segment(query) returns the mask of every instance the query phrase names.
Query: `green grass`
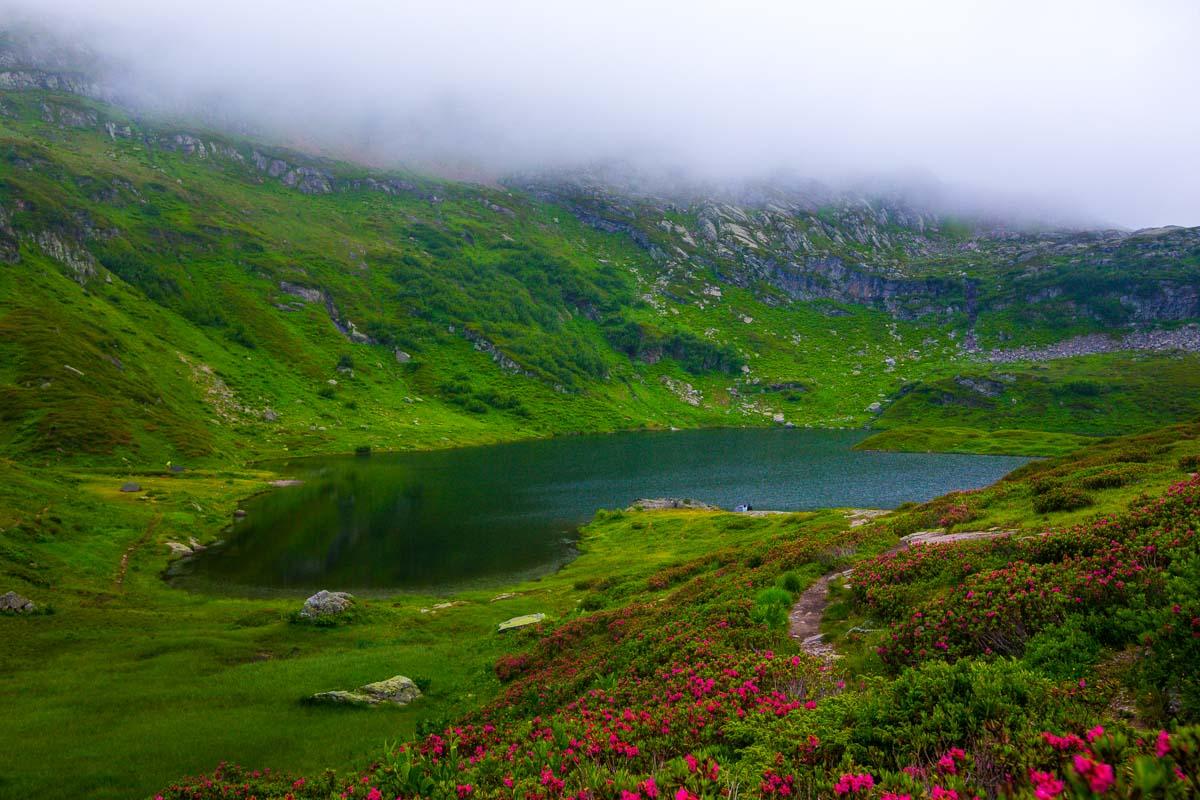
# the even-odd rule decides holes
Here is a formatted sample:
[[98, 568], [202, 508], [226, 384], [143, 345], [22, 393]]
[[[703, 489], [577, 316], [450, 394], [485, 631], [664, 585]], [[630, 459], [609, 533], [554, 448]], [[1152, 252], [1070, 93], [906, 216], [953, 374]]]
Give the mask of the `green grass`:
[[[630, 237], [585, 226], [569, 210], [516, 191], [365, 170], [202, 131], [191, 131], [239, 155], [189, 156], [136, 138], [164, 141], [176, 130], [130, 119], [118, 108], [34, 91], [11, 96], [12, 116], [0, 116], [0, 205], [20, 247], [20, 261], [0, 269], [0, 444], [8, 454], [42, 464], [160, 466], [170, 461], [212, 466], [290, 454], [431, 448], [553, 435], [645, 428], [772, 424], [777, 417], [797, 425], [998, 429], [1105, 435], [1133, 432], [1200, 416], [1200, 358], [1116, 355], [989, 369], [959, 351], [963, 319], [931, 315], [914, 321], [834, 301], [784, 302], [761, 286], [738, 287], [720, 279], [703, 252], [687, 269], [637, 246]], [[339, 188], [331, 194], [307, 196], [252, 166], [255, 149], [327, 172]], [[76, 106], [98, 115], [95, 128], [65, 129], [42, 121], [41, 104]], [[647, 207], [636, 220], [660, 251], [673, 246]], [[350, 320], [376, 343], [351, 341], [334, 327], [325, 297], [340, 321]], [[995, 379], [1002, 390], [993, 398], [961, 385], [962, 377]], [[79, 275], [46, 237], [94, 265], [94, 275]], [[105, 119], [134, 126], [137, 137], [112, 139], [100, 126]], [[394, 195], [353, 186], [367, 179], [399, 181]], [[320, 293], [313, 302], [286, 293], [284, 283]], [[413, 358], [398, 364], [398, 347]]]
[[878, 432], [856, 445], [854, 449], [912, 452], [948, 452], [990, 455], [1047, 456], [1063, 455], [1079, 449], [1094, 440], [1088, 437], [1067, 433], [1054, 433], [1030, 430], [983, 430], [968, 428], [945, 427], [941, 428], [900, 428]]
[[[518, 585], [446, 598], [405, 595], [364, 600], [361, 617], [352, 624], [322, 629], [290, 622], [299, 600], [214, 598], [171, 589], [158, 577], [168, 561], [167, 539], [216, 537], [239, 497], [262, 488], [268, 472], [124, 474], [30, 470], [7, 464], [0, 471], [0, 545], [8, 566], [6, 582], [43, 604], [51, 603], [54, 614], [0, 618], [0, 704], [0, 737], [22, 743], [0, 755], [0, 796], [58, 793], [99, 798], [144, 795], [185, 773], [207, 770], [223, 760], [313, 772], [363, 761], [386, 741], [410, 735], [420, 721], [452, 718], [481, 704], [498, 690], [491, 664], [533, 634], [495, 635], [496, 623], [519, 614], [543, 612], [554, 622], [572, 618], [588, 597], [592, 608], [660, 594], [647, 584], [651, 575], [717, 551], [753, 545], [816, 525], [845, 525], [837, 513], [776, 516], [757, 519], [707, 512], [603, 512], [584, 532], [581, 557], [556, 574]], [[360, 712], [306, 707], [301, 698], [316, 691], [352, 687], [397, 674], [433, 677], [429, 695], [407, 709]], [[130, 476], [142, 484], [151, 500], [137, 500], [116, 490]], [[462, 604], [427, 614], [420, 610], [449, 599]], [[118, 586], [121, 556], [131, 552], [126, 580]], [[494, 603], [491, 598], [507, 590], [518, 596]]]

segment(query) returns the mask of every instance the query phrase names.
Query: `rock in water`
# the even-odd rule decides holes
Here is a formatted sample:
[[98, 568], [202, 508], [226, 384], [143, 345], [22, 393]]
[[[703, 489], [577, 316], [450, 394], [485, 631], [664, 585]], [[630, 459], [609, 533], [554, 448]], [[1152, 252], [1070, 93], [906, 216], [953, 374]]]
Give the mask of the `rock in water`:
[[497, 632], [500, 633], [537, 624], [545, 620], [546, 616], [543, 612], [514, 617], [498, 624]]
[[404, 707], [421, 696], [421, 692], [413, 680], [403, 675], [398, 675], [388, 679], [365, 685], [353, 691], [339, 690], [318, 693], [311, 696], [308, 702], [337, 705], [368, 706], [376, 706], [387, 704]]
[[354, 603], [353, 595], [343, 592], [330, 592], [326, 590], [322, 590], [307, 598], [300, 612], [300, 616], [311, 619], [332, 616], [346, 612]]
[[36, 610], [35, 604], [30, 600], [12, 591], [10, 591], [5, 594], [0, 596], [0, 612], [6, 612], [27, 613]]

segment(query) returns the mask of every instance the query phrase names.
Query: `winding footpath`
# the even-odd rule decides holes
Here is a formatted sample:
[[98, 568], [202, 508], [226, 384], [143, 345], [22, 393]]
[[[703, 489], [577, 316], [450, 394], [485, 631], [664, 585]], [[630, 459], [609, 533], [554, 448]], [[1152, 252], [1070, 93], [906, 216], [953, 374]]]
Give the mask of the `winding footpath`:
[[[833, 646], [824, 640], [820, 627], [825, 611], [829, 604], [828, 592], [830, 583], [835, 580], [845, 580], [853, 574], [853, 568], [833, 572], [821, 577], [802, 593], [789, 614], [789, 635], [800, 642], [801, 648], [804, 652], [829, 662], [838, 657]], [[937, 531], [921, 531], [901, 538], [900, 543], [887, 551], [882, 555], [893, 555], [917, 544], [933, 544], [995, 538], [1014, 535], [1018, 530], [991, 530], [948, 533]], [[855, 526], [855, 517], [851, 516], [851, 525]]]

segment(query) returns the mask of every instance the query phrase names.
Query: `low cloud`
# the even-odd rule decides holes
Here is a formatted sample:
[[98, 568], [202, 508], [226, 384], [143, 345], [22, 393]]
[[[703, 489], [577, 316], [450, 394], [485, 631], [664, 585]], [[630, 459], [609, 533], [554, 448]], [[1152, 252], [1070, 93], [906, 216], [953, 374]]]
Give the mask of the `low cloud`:
[[30, 19], [85, 43], [117, 68], [111, 74], [125, 92], [162, 110], [218, 116], [297, 144], [377, 163], [407, 163], [467, 174], [494, 174], [615, 159], [684, 169], [704, 178], [745, 178], [781, 169], [824, 180], [919, 174], [976, 193], [1127, 227], [1200, 223], [1200, 5], [1191, 0], [946, 2], [610, 2], [601, 3], [344, 0], [338, 3], [215, 0], [185, 4], [168, 0], [0, 0], [0, 13], [12, 20]]

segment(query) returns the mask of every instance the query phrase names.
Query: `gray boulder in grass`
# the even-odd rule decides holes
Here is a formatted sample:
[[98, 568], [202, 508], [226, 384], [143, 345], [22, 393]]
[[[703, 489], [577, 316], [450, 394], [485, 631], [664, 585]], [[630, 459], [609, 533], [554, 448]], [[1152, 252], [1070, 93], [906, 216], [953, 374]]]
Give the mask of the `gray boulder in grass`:
[[30, 613], [36, 610], [36, 606], [31, 600], [12, 591], [10, 591], [0, 596], [0, 612]]
[[301, 617], [312, 619], [334, 616], [344, 613], [350, 609], [354, 602], [354, 598], [351, 594], [343, 592], [331, 592], [324, 589], [306, 599], [299, 613]]
[[364, 707], [388, 704], [398, 706], [404, 706], [421, 697], [421, 692], [413, 680], [403, 675], [398, 675], [388, 679], [364, 685], [355, 690], [336, 690], [314, 694], [309, 698], [309, 702], [321, 704], [356, 706]]

